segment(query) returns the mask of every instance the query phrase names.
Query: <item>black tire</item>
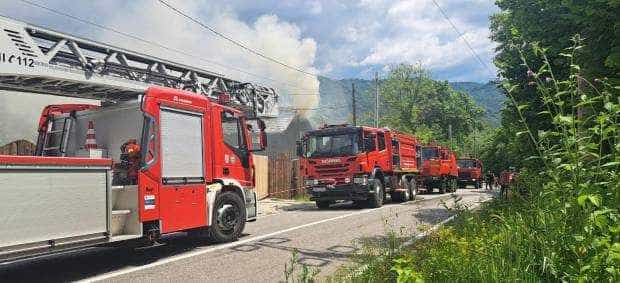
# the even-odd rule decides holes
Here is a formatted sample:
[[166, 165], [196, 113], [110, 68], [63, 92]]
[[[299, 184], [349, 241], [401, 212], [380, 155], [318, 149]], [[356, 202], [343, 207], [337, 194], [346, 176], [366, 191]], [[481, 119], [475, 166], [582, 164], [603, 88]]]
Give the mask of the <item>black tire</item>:
[[329, 208], [330, 204], [330, 202], [328, 201], [318, 201], [317, 199], [316, 204], [316, 206], [320, 209], [325, 209]]
[[409, 200], [410, 196], [410, 186], [409, 182], [405, 179], [401, 180], [404, 191], [394, 192], [391, 193], [391, 195], [392, 201], [403, 202], [405, 202]]
[[369, 198], [368, 202], [368, 206], [371, 208], [377, 208], [382, 206], [383, 204], [384, 199], [385, 195], [382, 183], [379, 181], [374, 181], [373, 183], [374, 193]]
[[458, 186], [458, 181], [456, 179], [452, 179], [451, 185], [452, 189], [452, 192], [455, 193], [457, 192]]
[[412, 178], [409, 185], [410, 192], [409, 195], [409, 200], [411, 201], [416, 199], [418, 192], [417, 184], [415, 178]]
[[237, 193], [230, 191], [225, 191], [217, 194], [213, 214], [214, 219], [211, 226], [208, 230], [207, 238], [212, 242], [218, 243], [235, 241], [240, 237], [244, 229], [246, 221], [246, 212], [244, 203], [241, 197]]
[[439, 192], [440, 194], [444, 194], [446, 193], [446, 189], [447, 185], [445, 179], [440, 181]]

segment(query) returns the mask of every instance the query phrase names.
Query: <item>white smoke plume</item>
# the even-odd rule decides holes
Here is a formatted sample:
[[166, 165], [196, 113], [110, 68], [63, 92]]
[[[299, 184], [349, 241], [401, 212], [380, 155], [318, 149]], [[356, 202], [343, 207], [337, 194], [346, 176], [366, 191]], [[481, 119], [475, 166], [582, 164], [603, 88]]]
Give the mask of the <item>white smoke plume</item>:
[[[110, 27], [193, 55], [191, 57], [138, 41], [107, 31], [66, 19], [60, 16], [25, 6], [18, 1], [0, 4], [0, 11], [13, 11], [11, 15], [24, 21], [143, 53], [216, 72], [240, 81], [254, 82], [276, 88], [285, 106], [300, 108], [312, 108], [318, 105], [319, 82], [317, 78], [287, 68], [259, 57], [217, 36], [200, 26], [177, 14], [156, 1], [148, 0], [125, 1], [115, 0], [96, 2], [79, 2], [78, 7], [63, 7], [61, 1], [46, 1], [40, 3]], [[300, 29], [294, 24], [281, 20], [277, 15], [267, 14], [258, 17], [250, 23], [242, 21], [235, 12], [224, 6], [223, 2], [189, 1], [174, 0], [169, 2], [193, 17], [251, 48], [287, 64], [312, 73], [318, 72], [314, 66], [317, 47], [313, 38], [302, 38]], [[19, 95], [0, 91], [0, 106], [11, 111], [0, 113], [0, 143], [24, 138], [32, 140], [41, 109], [47, 104], [63, 102], [68, 100], [38, 95]], [[22, 127], [15, 129], [9, 114], [18, 114]], [[243, 72], [255, 74], [249, 75]]]
[[[303, 95], [303, 99], [291, 99], [290, 96], [301, 94], [318, 94], [319, 83], [316, 77], [303, 74], [257, 56], [216, 35], [197, 24], [174, 12], [163, 5], [151, 0], [140, 0], [124, 6], [123, 13], [113, 15], [107, 22], [108, 26], [123, 27], [123, 31], [178, 49], [196, 56], [191, 57], [128, 39], [120, 42], [129, 49], [140, 50], [146, 53], [214, 71], [242, 81], [252, 81], [274, 87], [296, 107], [314, 107], [318, 102], [318, 96]], [[231, 38], [263, 54], [300, 69], [315, 73], [314, 63], [317, 46], [313, 38], [302, 38], [300, 29], [295, 25], [281, 20], [275, 15], [262, 15], [250, 24], [240, 20], [234, 12], [217, 4], [200, 1], [178, 1], [168, 1], [181, 10]], [[117, 34], [107, 32], [100, 35], [102, 41], [118, 42], [120, 38]], [[248, 75], [235, 69], [240, 69], [259, 76]]]

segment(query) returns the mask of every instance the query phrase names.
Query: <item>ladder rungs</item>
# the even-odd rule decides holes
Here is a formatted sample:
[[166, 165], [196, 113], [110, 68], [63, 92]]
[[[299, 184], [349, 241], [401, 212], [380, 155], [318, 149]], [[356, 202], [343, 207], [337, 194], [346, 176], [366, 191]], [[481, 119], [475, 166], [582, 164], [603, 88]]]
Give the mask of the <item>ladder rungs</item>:
[[65, 131], [61, 130], [52, 130], [54, 131], [49, 131], [48, 134], [51, 134], [62, 133]]
[[47, 147], [43, 149], [44, 151], [55, 150], [59, 150], [60, 148], [60, 146], [57, 146], [53, 147]]

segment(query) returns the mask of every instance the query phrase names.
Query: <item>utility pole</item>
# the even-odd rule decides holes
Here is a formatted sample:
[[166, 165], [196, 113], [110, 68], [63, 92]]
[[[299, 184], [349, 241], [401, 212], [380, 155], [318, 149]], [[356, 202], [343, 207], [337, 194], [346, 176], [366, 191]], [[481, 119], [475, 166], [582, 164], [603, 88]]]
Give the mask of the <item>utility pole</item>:
[[450, 148], [451, 150], [455, 147], [453, 147], [452, 130], [452, 124], [449, 124], [448, 131], [450, 143]]
[[375, 72], [375, 127], [378, 128], [379, 126], [379, 98], [378, 79], [378, 72]]
[[352, 112], [353, 126], [356, 126], [356, 103], [355, 90], [355, 86], [353, 82], [352, 84]]

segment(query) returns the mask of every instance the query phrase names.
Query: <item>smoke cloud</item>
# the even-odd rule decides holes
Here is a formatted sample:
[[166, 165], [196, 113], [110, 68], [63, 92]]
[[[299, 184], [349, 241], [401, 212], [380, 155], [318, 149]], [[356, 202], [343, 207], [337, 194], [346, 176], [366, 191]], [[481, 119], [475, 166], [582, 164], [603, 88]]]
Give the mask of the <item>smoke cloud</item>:
[[[204, 28], [162, 5], [150, 0], [133, 1], [124, 7], [124, 12], [115, 15], [106, 22], [110, 26], [121, 27], [128, 32], [195, 55], [191, 57], [135, 41], [121, 41], [125, 47], [134, 50], [138, 50], [161, 57], [214, 71], [238, 80], [257, 82], [267, 86], [275, 87], [287, 102], [296, 107], [306, 108], [316, 106], [318, 102], [318, 95], [299, 95], [303, 94], [318, 94], [319, 83], [316, 77], [303, 74], [257, 56], [212, 33]], [[283, 21], [275, 15], [262, 15], [250, 23], [243, 22], [231, 9], [203, 1], [172, 1], [175, 6], [191, 16], [200, 20], [216, 30], [261, 53], [295, 67], [314, 73], [316, 72], [314, 65], [317, 47], [314, 39], [302, 37], [300, 29], [294, 24]], [[113, 33], [102, 33], [100, 39], [109, 42], [118, 42], [119, 36]], [[243, 72], [255, 74], [250, 75]]]

